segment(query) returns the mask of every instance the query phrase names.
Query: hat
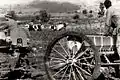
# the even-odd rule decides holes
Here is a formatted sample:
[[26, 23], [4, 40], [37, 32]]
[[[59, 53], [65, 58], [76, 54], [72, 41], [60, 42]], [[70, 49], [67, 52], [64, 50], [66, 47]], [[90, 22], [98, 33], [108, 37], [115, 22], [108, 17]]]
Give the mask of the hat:
[[110, 7], [112, 4], [113, 3], [109, 0], [105, 0], [104, 3], [104, 4], [106, 7]]

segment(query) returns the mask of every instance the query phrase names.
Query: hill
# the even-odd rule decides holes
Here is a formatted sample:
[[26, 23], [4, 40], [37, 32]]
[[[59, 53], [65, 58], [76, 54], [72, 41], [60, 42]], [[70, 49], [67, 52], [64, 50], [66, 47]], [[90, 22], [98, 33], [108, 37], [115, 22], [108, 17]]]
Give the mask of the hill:
[[57, 2], [53, 1], [55, 2], [51, 1], [40, 1], [36, 0], [27, 5], [31, 8], [41, 9], [45, 9], [49, 12], [53, 13], [60, 12], [65, 12], [74, 11], [79, 9], [79, 6], [71, 3], [66, 2], [60, 3], [61, 2]]

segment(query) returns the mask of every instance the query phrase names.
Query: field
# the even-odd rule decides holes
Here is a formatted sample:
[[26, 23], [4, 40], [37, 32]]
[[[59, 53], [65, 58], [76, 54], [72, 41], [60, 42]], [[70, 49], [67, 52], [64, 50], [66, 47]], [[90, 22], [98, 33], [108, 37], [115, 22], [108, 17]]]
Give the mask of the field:
[[[48, 80], [46, 76], [45, 70], [44, 67], [44, 58], [47, 46], [54, 38], [65, 31], [66, 30], [58, 31], [53, 31], [49, 29], [44, 29], [41, 31], [30, 31], [31, 36], [30, 39], [30, 45], [34, 50], [34, 52], [31, 52], [27, 55], [29, 55], [28, 58], [30, 62], [31, 65], [29, 66], [33, 67], [31, 69], [31, 74], [32, 80]], [[68, 25], [66, 29], [71, 31], [72, 29], [72, 31], [81, 32], [85, 34], [97, 34], [101, 32], [100, 29], [100, 23], [99, 21], [95, 23], [90, 23], [86, 22], [82, 24], [83, 23], [80, 23], [81, 25], [72, 23]], [[101, 28], [105, 27], [104, 26], [104, 23], [102, 23]], [[116, 80], [120, 80], [118, 79], [113, 79]]]

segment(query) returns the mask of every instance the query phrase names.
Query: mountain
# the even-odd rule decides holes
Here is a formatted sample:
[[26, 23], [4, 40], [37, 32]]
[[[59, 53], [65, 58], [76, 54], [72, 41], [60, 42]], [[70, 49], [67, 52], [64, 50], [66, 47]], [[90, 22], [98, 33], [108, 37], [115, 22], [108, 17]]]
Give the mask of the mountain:
[[51, 1], [42, 1], [36, 0], [32, 2], [28, 5], [30, 8], [44, 9], [48, 11], [49, 12], [55, 13], [58, 12], [65, 12], [74, 11], [79, 9], [79, 6], [71, 3], [66, 2], [60, 3], [61, 2], [57, 2], [53, 1], [55, 2]]

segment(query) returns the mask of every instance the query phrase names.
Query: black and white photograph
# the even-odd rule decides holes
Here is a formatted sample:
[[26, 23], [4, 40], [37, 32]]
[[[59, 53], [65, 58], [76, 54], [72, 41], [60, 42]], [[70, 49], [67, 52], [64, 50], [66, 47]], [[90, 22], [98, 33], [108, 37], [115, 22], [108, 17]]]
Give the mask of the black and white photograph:
[[0, 80], [120, 80], [120, 0], [0, 0]]

